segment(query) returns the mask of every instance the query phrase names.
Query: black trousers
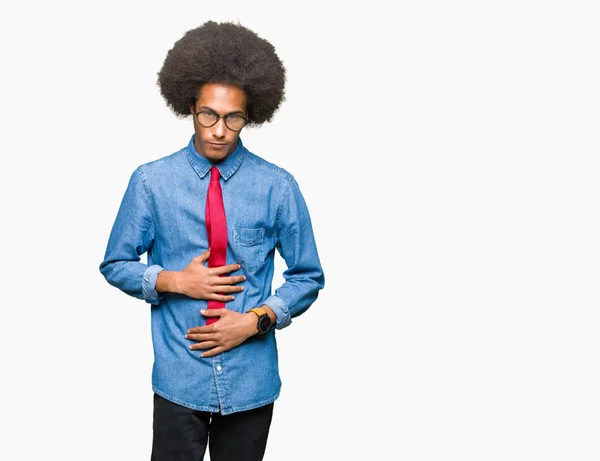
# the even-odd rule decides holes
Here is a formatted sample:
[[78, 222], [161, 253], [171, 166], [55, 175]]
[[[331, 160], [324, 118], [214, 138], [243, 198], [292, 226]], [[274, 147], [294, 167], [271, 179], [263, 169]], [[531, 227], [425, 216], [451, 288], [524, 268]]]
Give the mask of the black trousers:
[[171, 402], [154, 393], [153, 434], [153, 440], [151, 461], [202, 461], [208, 444], [211, 461], [261, 461], [264, 455], [273, 411], [273, 403], [254, 409], [223, 416], [219, 413], [204, 412], [190, 409]]

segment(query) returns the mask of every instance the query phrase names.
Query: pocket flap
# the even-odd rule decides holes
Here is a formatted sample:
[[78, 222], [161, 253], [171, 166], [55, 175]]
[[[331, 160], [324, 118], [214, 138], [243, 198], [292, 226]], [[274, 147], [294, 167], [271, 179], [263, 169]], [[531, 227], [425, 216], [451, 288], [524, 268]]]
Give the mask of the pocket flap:
[[263, 228], [243, 228], [235, 227], [234, 230], [235, 241], [247, 246], [257, 245], [263, 241], [265, 229]]

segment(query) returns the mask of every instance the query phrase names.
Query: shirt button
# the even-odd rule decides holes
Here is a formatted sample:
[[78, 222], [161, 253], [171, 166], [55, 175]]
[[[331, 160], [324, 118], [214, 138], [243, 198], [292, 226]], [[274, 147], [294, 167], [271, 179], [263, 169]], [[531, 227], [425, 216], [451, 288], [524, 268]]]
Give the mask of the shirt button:
[[222, 370], [222, 366], [221, 365], [217, 365], [216, 367], [217, 371], [221, 371]]

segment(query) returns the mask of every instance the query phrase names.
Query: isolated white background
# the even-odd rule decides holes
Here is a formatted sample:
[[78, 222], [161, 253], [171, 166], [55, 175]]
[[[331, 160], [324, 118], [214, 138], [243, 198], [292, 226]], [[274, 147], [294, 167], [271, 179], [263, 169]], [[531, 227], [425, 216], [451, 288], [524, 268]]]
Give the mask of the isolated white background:
[[247, 148], [294, 173], [309, 205], [326, 278], [326, 288], [311, 309], [278, 334], [283, 388], [275, 410], [265, 461], [300, 460], [600, 460], [599, 281], [600, 108], [599, 15], [594, 1], [455, 1], [383, 2], [95, 2], [21, 2], [3, 6], [0, 23], [2, 61], [1, 100], [2, 299], [0, 336], [2, 360], [1, 460], [149, 460], [152, 413], [151, 369], [152, 359], [148, 305], [109, 286], [97, 269], [130, 174], [138, 165], [179, 150], [191, 137], [191, 120], [177, 119], [167, 108], [156, 87], [156, 75], [168, 50], [184, 32], [208, 20], [240, 22], [274, 44], [287, 69], [287, 98], [271, 124], [242, 133]]

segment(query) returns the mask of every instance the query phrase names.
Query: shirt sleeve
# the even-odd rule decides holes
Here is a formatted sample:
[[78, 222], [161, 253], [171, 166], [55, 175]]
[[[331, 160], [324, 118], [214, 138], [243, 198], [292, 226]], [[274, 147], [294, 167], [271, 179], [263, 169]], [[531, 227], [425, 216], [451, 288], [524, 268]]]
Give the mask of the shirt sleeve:
[[151, 304], [158, 304], [165, 295], [159, 296], [155, 289], [157, 276], [164, 269], [158, 265], [149, 266], [140, 261], [140, 256], [151, 249], [155, 235], [155, 225], [150, 198], [141, 165], [135, 170], [131, 176], [111, 231], [104, 259], [99, 267], [100, 271], [110, 285], [114, 286], [131, 296], [142, 299]]
[[264, 303], [272, 309], [277, 316], [277, 322], [275, 328], [280, 329], [284, 328], [290, 324], [293, 318], [302, 314], [312, 305], [317, 298], [319, 292], [324, 286], [324, 273], [320, 262], [309, 213], [307, 206], [296, 181], [291, 180], [284, 196], [279, 212], [277, 228], [278, 243], [276, 247], [286, 264], [287, 268], [283, 273], [284, 282]]

